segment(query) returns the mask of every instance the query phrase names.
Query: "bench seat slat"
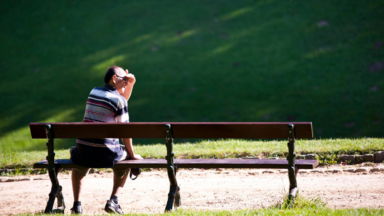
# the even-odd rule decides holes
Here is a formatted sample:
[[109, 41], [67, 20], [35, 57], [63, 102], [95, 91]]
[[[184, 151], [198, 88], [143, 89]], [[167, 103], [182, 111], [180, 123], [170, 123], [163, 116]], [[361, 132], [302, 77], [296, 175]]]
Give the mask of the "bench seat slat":
[[[288, 168], [288, 161], [284, 159], [275, 160], [271, 159], [175, 159], [174, 164], [179, 168], [271, 168], [284, 169]], [[144, 159], [142, 160], [127, 160], [121, 161], [115, 164], [116, 167], [121, 166], [133, 168], [167, 168], [167, 163], [165, 159]], [[312, 169], [318, 166], [318, 160], [296, 160], [296, 165], [298, 169]], [[74, 164], [73, 164], [70, 159], [58, 159], [54, 161], [56, 165], [60, 165], [61, 168], [74, 168], [79, 166]], [[44, 160], [34, 164], [34, 168], [47, 168], [48, 162]]]

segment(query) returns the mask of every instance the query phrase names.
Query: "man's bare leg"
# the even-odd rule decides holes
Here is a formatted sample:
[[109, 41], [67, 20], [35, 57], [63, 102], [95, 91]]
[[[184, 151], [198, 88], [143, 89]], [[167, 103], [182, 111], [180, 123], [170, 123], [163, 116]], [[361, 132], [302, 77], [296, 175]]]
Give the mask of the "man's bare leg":
[[81, 194], [82, 190], [83, 180], [85, 176], [79, 175], [75, 174], [77, 173], [72, 172], [72, 183], [73, 191], [74, 201], [79, 201]]
[[124, 170], [118, 170], [114, 169], [113, 187], [111, 196], [110, 200], [108, 200], [105, 207], [105, 211], [107, 211], [109, 213], [119, 214], [123, 214], [123, 212], [119, 204], [118, 203], [118, 196], [121, 192], [124, 186], [127, 179], [129, 170], [128, 171], [128, 172]]
[[124, 186], [128, 176], [128, 174], [127, 174], [123, 176], [118, 176], [114, 175], [113, 184], [113, 188], [111, 196], [118, 196], [118, 193], [119, 195], [121, 191]]
[[77, 214], [82, 214], [82, 209], [80, 199], [81, 194], [82, 190], [83, 180], [85, 176], [78, 173], [77, 174], [77, 170], [73, 169], [71, 179], [72, 177], [72, 182], [74, 201], [73, 208], [71, 208], [71, 212]]

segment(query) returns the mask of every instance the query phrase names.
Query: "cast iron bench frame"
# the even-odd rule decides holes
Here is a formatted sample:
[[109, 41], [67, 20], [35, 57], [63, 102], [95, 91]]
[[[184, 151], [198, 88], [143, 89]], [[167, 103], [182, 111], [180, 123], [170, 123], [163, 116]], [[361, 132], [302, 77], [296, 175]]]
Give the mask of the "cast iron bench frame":
[[[288, 169], [288, 175], [290, 183], [288, 197], [288, 201], [292, 204], [296, 195], [298, 190], [296, 176], [299, 169], [312, 169], [318, 166], [318, 160], [295, 160], [295, 138], [301, 138], [308, 139], [313, 138], [312, 122], [294, 122], [290, 123], [282, 122], [270, 122], [266, 123], [248, 122], [221, 122], [189, 123], [175, 122], [153, 123], [80, 123], [73, 122], [71, 123], [30, 123], [30, 127], [32, 138], [47, 138], [47, 145], [48, 155], [45, 160], [35, 163], [33, 168], [47, 168], [52, 185], [47, 204], [45, 209], [45, 213], [51, 213], [53, 212], [64, 213], [65, 205], [62, 190], [57, 177], [59, 172], [65, 168], [74, 168], [78, 166], [73, 164], [70, 159], [59, 159], [55, 160], [54, 143], [54, 138], [106, 138], [110, 137], [129, 138], [166, 138], [167, 156], [163, 159], [124, 160], [115, 164], [116, 167], [122, 166], [132, 168], [167, 168], [167, 171], [170, 183], [170, 189], [166, 206], [164, 211], [171, 211], [174, 205], [177, 207], [181, 205], [180, 190], [176, 179], [176, 175], [179, 168], [241, 168]], [[288, 153], [287, 160], [283, 159], [278, 160], [270, 159], [174, 159], [173, 144], [173, 138], [200, 138], [204, 139], [215, 138], [235, 138], [258, 139], [284, 139], [288, 138]], [[53, 210], [55, 198], [57, 198], [57, 209]]]

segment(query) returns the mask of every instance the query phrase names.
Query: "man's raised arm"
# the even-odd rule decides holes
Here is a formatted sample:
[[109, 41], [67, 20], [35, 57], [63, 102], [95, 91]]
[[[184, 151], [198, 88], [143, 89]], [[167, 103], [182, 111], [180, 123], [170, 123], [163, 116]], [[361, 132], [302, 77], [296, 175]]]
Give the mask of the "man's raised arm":
[[136, 79], [134, 75], [129, 73], [127, 69], [124, 71], [126, 72], [125, 79], [127, 80], [126, 83], [126, 88], [124, 92], [120, 94], [128, 101], [132, 93], [133, 87], [136, 81]]

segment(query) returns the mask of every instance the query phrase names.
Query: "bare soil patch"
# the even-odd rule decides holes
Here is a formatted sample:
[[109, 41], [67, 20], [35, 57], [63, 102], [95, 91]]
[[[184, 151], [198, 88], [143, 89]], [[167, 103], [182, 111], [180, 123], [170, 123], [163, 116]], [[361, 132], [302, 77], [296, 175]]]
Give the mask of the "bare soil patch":
[[[211, 210], [222, 209], [228, 210], [266, 208], [282, 200], [287, 193], [289, 185], [287, 174], [249, 174], [249, 170], [227, 170], [220, 172], [212, 170], [181, 170], [177, 175], [181, 190], [182, 204], [183, 208]], [[298, 173], [298, 184], [301, 195], [308, 197], [319, 197], [332, 208], [356, 208], [361, 207], [384, 208], [384, 172], [368, 173], [317, 174], [313, 173], [305, 174]], [[169, 181], [165, 171], [144, 172], [136, 181], [128, 180], [123, 192], [119, 197], [119, 202], [125, 213], [160, 213], [164, 211], [169, 187]], [[4, 215], [24, 213], [34, 213], [43, 211], [45, 207], [51, 185], [50, 180], [12, 182], [0, 183], [0, 214]], [[81, 201], [85, 214], [104, 214], [104, 206], [111, 193], [112, 185], [112, 174], [108, 173], [102, 175], [94, 174], [87, 176]], [[68, 214], [73, 203], [72, 190], [70, 175], [66, 174], [59, 174], [59, 180], [63, 188], [65, 201], [67, 205], [66, 212]]]

